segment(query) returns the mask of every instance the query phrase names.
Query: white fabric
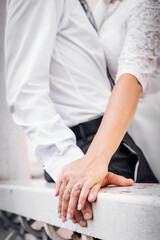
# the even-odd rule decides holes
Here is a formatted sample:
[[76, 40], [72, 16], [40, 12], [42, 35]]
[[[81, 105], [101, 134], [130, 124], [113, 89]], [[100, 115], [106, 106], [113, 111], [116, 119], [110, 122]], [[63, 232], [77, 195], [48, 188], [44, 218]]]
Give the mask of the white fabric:
[[24, 0], [10, 0], [7, 5], [7, 15], [5, 41], [6, 75], [7, 100], [14, 120], [18, 125], [22, 126], [24, 130], [30, 139], [37, 159], [43, 163], [45, 169], [55, 181], [63, 166], [70, 162], [83, 156], [82, 152], [76, 144], [76, 139], [74, 134], [68, 127], [97, 117], [103, 115], [111, 92], [110, 85], [106, 76], [106, 66], [103, 47], [97, 34], [90, 23], [78, 0]]
[[[110, 85], [106, 76], [105, 60], [103, 47], [97, 34], [87, 18], [78, 0], [56, 0], [52, 1], [48, 0], [12, 0], [8, 2], [5, 43], [6, 73], [6, 79], [7, 99], [14, 121], [22, 127], [31, 140], [36, 156], [42, 163], [46, 171], [56, 180], [62, 167], [72, 161], [83, 156], [82, 151], [77, 147], [75, 136], [68, 127], [97, 117], [104, 114], [110, 94]], [[100, 35], [103, 43], [105, 38], [105, 52], [113, 78], [126, 71], [137, 76], [144, 89], [144, 93], [140, 101], [137, 113], [130, 128], [130, 132], [134, 138], [143, 149], [147, 158], [151, 163], [156, 162], [152, 169], [160, 180], [159, 165], [158, 159], [160, 154], [158, 146], [160, 139], [159, 128], [158, 124], [160, 112], [158, 107], [159, 99], [159, 69], [155, 67], [159, 60], [156, 56], [159, 55], [159, 50], [154, 57], [155, 45], [152, 52], [143, 47], [147, 55], [149, 52], [149, 60], [153, 65], [152, 69], [148, 64], [146, 68], [139, 68], [139, 64], [137, 59], [147, 59], [141, 57], [141, 50], [137, 51], [133, 50], [128, 60], [127, 51], [132, 31], [133, 25], [134, 14], [131, 10], [135, 8], [139, 0], [126, 0], [122, 3], [116, 3], [108, 8], [105, 14], [106, 20], [100, 31]], [[134, 29], [134, 36], [138, 35], [142, 32], [141, 39], [137, 41], [144, 42], [145, 29], [142, 31], [144, 24], [141, 19], [139, 27]], [[146, 7], [148, 11], [157, 11], [158, 6], [156, 2], [148, 1], [153, 5]], [[146, 27], [151, 24], [150, 14], [146, 14], [149, 20], [145, 25]], [[131, 72], [131, 66], [130, 62], [134, 63], [133, 67]], [[139, 25], [138, 19], [136, 25]]]
[[115, 2], [115, 4], [106, 5], [104, 0], [100, 0], [97, 5], [93, 13], [99, 29], [99, 34], [104, 47], [107, 60], [109, 66], [109, 70], [116, 82], [120, 76], [125, 73], [129, 73], [137, 77], [143, 88], [143, 93], [140, 99], [136, 114], [129, 129], [130, 134], [143, 151], [153, 171], [159, 180], [160, 182], [160, 0], [124, 0], [121, 2]]

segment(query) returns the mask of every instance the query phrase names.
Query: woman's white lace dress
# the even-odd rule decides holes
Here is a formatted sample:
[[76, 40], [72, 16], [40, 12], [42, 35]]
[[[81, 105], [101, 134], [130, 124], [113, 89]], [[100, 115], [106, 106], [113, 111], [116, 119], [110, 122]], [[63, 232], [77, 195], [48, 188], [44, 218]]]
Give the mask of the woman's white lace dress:
[[124, 73], [129, 73], [135, 76], [139, 81], [142, 84], [143, 90], [139, 103], [138, 108], [131, 125], [129, 129], [129, 133], [141, 148], [158, 180], [160, 181], [160, 0], [124, 0], [121, 2], [118, 1], [113, 4], [107, 5], [103, 0], [99, 0], [93, 13], [99, 30], [99, 34], [104, 46], [106, 58], [107, 60], [110, 72], [115, 81]]

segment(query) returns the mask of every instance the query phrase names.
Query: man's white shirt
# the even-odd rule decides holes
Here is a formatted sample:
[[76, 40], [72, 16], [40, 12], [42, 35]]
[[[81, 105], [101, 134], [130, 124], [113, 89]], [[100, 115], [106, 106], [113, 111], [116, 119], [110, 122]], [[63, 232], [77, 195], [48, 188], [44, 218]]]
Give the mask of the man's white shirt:
[[106, 66], [103, 48], [97, 33], [89, 21], [85, 13], [78, 0], [21, 0], [8, 1], [5, 43], [6, 73], [7, 103], [8, 102], [14, 121], [23, 128], [31, 141], [37, 159], [41, 161], [46, 171], [56, 180], [63, 166], [70, 162], [83, 156], [82, 152], [76, 144], [76, 140], [75, 136], [69, 127], [103, 115], [111, 92], [109, 82], [106, 75]]
[[[139, 18], [134, 19], [134, 7], [132, 12], [133, 17], [127, 19], [126, 15], [123, 11], [128, 8], [126, 6], [128, 0], [124, 0], [122, 3], [118, 2], [110, 7], [106, 13], [104, 24], [99, 27], [101, 40], [88, 19], [78, 0], [8, 0], [5, 42], [6, 76], [7, 101], [10, 107], [13, 119], [18, 125], [22, 127], [30, 139], [37, 159], [41, 161], [46, 171], [56, 180], [63, 166], [83, 156], [82, 152], [76, 144], [76, 139], [74, 134], [69, 127], [102, 116], [104, 113], [111, 93], [110, 84], [106, 74], [106, 63], [105, 58], [106, 56], [111, 74], [117, 80], [119, 76], [127, 72], [136, 76], [141, 83], [144, 91], [142, 96], [135, 116], [130, 127], [129, 132], [133, 138], [140, 146], [151, 165], [155, 161], [152, 169], [160, 181], [159, 160], [159, 150], [158, 146], [160, 138], [158, 123], [160, 118], [160, 112], [158, 109], [158, 104], [160, 93], [159, 74], [159, 70], [155, 67], [159, 58], [157, 50], [158, 57], [154, 57], [151, 50], [148, 57], [148, 53], [143, 47], [146, 57], [142, 59], [141, 51], [135, 53], [132, 47], [137, 43], [131, 38], [133, 30], [136, 39], [143, 38], [142, 32], [145, 36], [145, 30], [142, 25], [136, 29], [135, 20], [139, 25]], [[98, 18], [98, 8], [105, 10], [104, 2], [102, 0], [94, 13], [98, 27], [100, 22]], [[140, 3], [145, 4], [147, 13], [152, 11], [152, 7], [148, 5], [157, 3], [148, 3], [147, 0], [140, 0]], [[134, 5], [134, 1], [130, 0], [127, 6], [131, 9], [130, 5]], [[143, 66], [148, 62], [147, 68], [143, 71]], [[149, 64], [152, 57], [154, 59], [153, 64]], [[148, 20], [144, 22], [148, 27]], [[143, 30], [139, 35], [139, 29]], [[118, 6], [122, 6], [120, 11]], [[152, 29], [154, 34], [155, 28]], [[105, 48], [104, 52], [103, 44]]]

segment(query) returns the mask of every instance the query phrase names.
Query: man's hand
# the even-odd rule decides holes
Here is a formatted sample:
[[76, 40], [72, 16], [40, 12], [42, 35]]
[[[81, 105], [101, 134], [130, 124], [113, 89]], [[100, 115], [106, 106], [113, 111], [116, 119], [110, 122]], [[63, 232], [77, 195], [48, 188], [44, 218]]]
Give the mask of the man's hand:
[[128, 179], [122, 176], [109, 172], [108, 173], [104, 179], [100, 182], [96, 184], [96, 185], [92, 187], [88, 195], [88, 200], [89, 202], [93, 202], [97, 199], [98, 193], [100, 189], [100, 188], [104, 187], [108, 185], [115, 185], [124, 187], [127, 186], [131, 186], [135, 183], [134, 182], [132, 179]]
[[75, 212], [74, 217], [71, 219], [74, 224], [77, 223], [82, 227], [87, 227], [87, 221], [91, 220], [93, 217], [92, 207], [90, 201], [89, 203], [87, 199], [84, 206], [84, 208], [80, 211], [76, 209]]

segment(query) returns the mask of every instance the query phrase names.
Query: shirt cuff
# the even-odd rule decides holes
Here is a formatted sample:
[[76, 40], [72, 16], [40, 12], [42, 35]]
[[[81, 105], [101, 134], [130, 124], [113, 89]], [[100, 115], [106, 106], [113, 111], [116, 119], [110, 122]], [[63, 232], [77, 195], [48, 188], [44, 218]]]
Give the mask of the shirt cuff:
[[43, 166], [44, 170], [50, 175], [52, 179], [56, 182], [59, 175], [63, 167], [68, 164], [78, 159], [83, 157], [84, 155], [84, 154], [78, 146], [70, 146], [63, 154], [63, 155], [56, 156], [56, 158], [54, 157], [53, 159], [45, 160], [45, 164]]

